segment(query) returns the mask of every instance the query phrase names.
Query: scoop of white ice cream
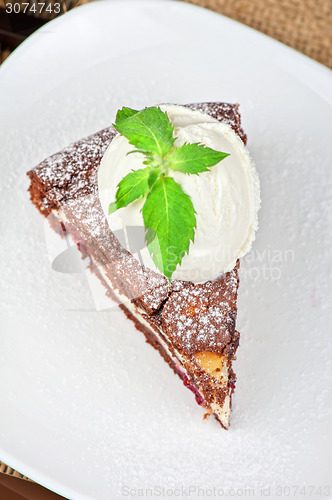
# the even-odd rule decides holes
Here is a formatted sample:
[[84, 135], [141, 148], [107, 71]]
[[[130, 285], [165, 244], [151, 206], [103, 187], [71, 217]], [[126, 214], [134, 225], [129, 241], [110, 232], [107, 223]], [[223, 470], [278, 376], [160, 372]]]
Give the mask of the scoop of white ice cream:
[[[233, 268], [237, 260], [250, 250], [258, 226], [257, 217], [260, 201], [259, 179], [254, 163], [242, 141], [228, 124], [222, 123], [202, 112], [176, 105], [161, 105], [160, 108], [167, 113], [175, 128], [176, 146], [180, 146], [184, 143], [201, 143], [215, 150], [231, 154], [208, 171], [195, 176], [172, 171], [168, 172], [191, 198], [196, 212], [196, 228], [194, 242], [190, 242], [189, 253], [184, 256], [181, 265], [176, 268], [172, 278], [195, 282], [201, 282], [213, 279], [220, 274]], [[140, 153], [126, 154], [134, 149], [125, 137], [119, 135], [114, 138], [104, 154], [98, 172], [98, 184], [100, 201], [110, 227], [113, 231], [132, 226], [144, 226], [141, 210], [143, 203], [142, 198], [108, 216], [109, 203], [114, 201], [118, 182], [132, 170], [144, 168], [143, 162], [145, 157]], [[145, 266], [159, 272], [146, 247], [141, 252], [141, 258]]]

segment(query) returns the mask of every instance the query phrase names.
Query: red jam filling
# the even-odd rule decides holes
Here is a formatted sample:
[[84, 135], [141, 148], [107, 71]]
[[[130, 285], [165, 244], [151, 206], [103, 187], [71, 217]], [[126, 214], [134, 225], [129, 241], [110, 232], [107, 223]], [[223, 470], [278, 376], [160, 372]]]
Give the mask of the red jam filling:
[[178, 372], [181, 376], [183, 380], [183, 384], [193, 392], [195, 396], [196, 401], [199, 405], [203, 405], [204, 404], [204, 400], [203, 398], [195, 386], [191, 383], [186, 375], [179, 370], [177, 370]]

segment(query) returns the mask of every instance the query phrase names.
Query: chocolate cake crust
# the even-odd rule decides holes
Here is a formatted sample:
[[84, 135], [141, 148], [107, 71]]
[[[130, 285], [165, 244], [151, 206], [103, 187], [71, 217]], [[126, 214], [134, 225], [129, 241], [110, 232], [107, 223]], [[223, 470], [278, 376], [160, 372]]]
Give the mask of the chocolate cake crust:
[[[209, 352], [224, 356], [230, 363], [233, 358], [239, 342], [239, 335], [235, 328], [237, 309], [236, 303], [237, 299], [239, 261], [230, 272], [221, 275], [214, 280], [199, 284], [176, 280], [169, 282], [166, 277], [140, 265], [137, 259], [122, 246], [110, 229], [99, 200], [97, 182], [98, 167], [106, 149], [116, 133], [113, 128], [109, 127], [75, 143], [43, 161], [35, 168], [27, 173], [31, 181], [29, 189], [31, 200], [44, 216], [57, 216], [60, 212], [65, 224], [66, 231], [70, 232], [83, 253], [93, 258], [94, 271], [107, 287], [106, 278], [120, 295], [127, 298], [140, 312], [155, 331], [162, 336], [169, 353], [187, 358], [192, 371], [201, 381], [201, 389], [207, 406], [213, 401], [221, 403], [226, 398], [226, 393], [235, 381], [235, 374], [230, 370], [227, 390], [211, 384], [211, 380], [197, 362], [195, 354], [202, 352]], [[203, 111], [218, 120], [229, 124], [246, 144], [246, 136], [242, 129], [237, 105], [222, 103], [202, 103], [186, 105], [191, 109]], [[149, 342], [157, 348], [156, 342], [145, 327], [140, 327]], [[168, 360], [169, 365], [183, 378], [176, 365]], [[137, 323], [137, 319], [129, 312], [128, 316]], [[167, 354], [159, 349], [164, 359]]]
[[[107, 266], [114, 279], [123, 284], [121, 292], [150, 314], [158, 310], [173, 290], [178, 290], [183, 287], [188, 286], [188, 282], [180, 282], [173, 279], [170, 285], [166, 277], [147, 268], [143, 268], [135, 258], [126, 250], [122, 247], [110, 229], [101, 207], [98, 195], [97, 178], [98, 167], [106, 149], [116, 133], [114, 129], [110, 127], [77, 142], [46, 159], [27, 174], [32, 182], [29, 189], [31, 199], [43, 215], [48, 216], [52, 210], [61, 210], [66, 216], [69, 222], [81, 235], [82, 240], [91, 254], [98, 254], [98, 262], [102, 265]], [[237, 105], [225, 103], [201, 103], [186, 105], [192, 109], [196, 109], [209, 114], [219, 120], [229, 124], [245, 143], [246, 137], [242, 129]], [[116, 270], [111, 264], [112, 260], [117, 262]], [[218, 279], [213, 282], [217, 286]]]

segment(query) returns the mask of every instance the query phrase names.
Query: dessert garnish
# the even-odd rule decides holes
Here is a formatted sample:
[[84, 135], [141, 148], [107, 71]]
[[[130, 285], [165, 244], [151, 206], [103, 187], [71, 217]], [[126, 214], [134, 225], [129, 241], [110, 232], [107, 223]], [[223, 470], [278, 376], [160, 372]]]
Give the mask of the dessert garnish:
[[[249, 251], [255, 238], [258, 222], [257, 212], [260, 204], [259, 181], [255, 165], [242, 139], [230, 125], [202, 111], [208, 108], [191, 109], [185, 106], [170, 104], [160, 104], [156, 107], [140, 111], [124, 109], [119, 112], [115, 125], [118, 131], [105, 152], [98, 169], [98, 194], [101, 205], [111, 231], [124, 235], [128, 243], [134, 230], [139, 234], [139, 253], [132, 252], [135, 258], [146, 268], [175, 280], [203, 283], [233, 269], [237, 261]], [[145, 113], [152, 116], [153, 127], [146, 121], [134, 125]], [[224, 160], [220, 163], [214, 163], [220, 158]], [[195, 175], [185, 172], [200, 173]], [[129, 139], [123, 133], [128, 134]]]
[[121, 134], [128, 139], [130, 144], [137, 148], [127, 154], [140, 153], [145, 156], [144, 164], [145, 168], [131, 171], [118, 183], [115, 202], [111, 203], [109, 207], [110, 214], [140, 198], [144, 198], [142, 212], [146, 234], [147, 247], [156, 266], [170, 280], [175, 269], [189, 250], [190, 241], [194, 241], [196, 222], [195, 210], [191, 198], [183, 189], [181, 185], [168, 175], [170, 171], [177, 171], [187, 174], [197, 174], [207, 171], [230, 154], [214, 150], [199, 143], [185, 143], [178, 147], [175, 146], [174, 126], [165, 112], [158, 107], [151, 107], [138, 111], [124, 107], [117, 112], [114, 128]]
[[[82, 139], [46, 159], [28, 173], [31, 183], [29, 190], [32, 202], [49, 221], [52, 228], [66, 238], [70, 235], [84, 257], [89, 260], [89, 269], [102, 283], [108, 296], [115, 300], [126, 315], [194, 394], [198, 404], [204, 408], [205, 416], [213, 414], [226, 430], [229, 426], [231, 400], [236, 378], [232, 366], [239, 343], [239, 334], [236, 329], [237, 301], [240, 257], [250, 249], [257, 227], [257, 213], [259, 205], [259, 183], [254, 164], [245, 145], [247, 137], [241, 126], [241, 117], [236, 104], [216, 102], [184, 105], [164, 104], [157, 105], [166, 113], [175, 129], [160, 149], [149, 149], [157, 144], [149, 139], [149, 147], [141, 143], [135, 147], [150, 154], [149, 163], [145, 153], [128, 154], [134, 147], [127, 138], [110, 127]], [[145, 199], [154, 188], [159, 178], [164, 181], [172, 177], [190, 197], [196, 213], [195, 241], [190, 240], [189, 250], [173, 273], [171, 283], [156, 267], [144, 242], [145, 230], [142, 211]], [[182, 145], [198, 142], [213, 149], [230, 153], [219, 168], [218, 164], [197, 175], [193, 175], [163, 167], [158, 157], [165, 161], [167, 152], [180, 150]], [[128, 173], [149, 167], [153, 174], [145, 194], [109, 215], [109, 201], [117, 199], [116, 194], [121, 181]], [[139, 245], [134, 248], [130, 243], [128, 228], [139, 232]], [[140, 112], [124, 111], [126, 117]], [[135, 256], [138, 246], [142, 259]]]

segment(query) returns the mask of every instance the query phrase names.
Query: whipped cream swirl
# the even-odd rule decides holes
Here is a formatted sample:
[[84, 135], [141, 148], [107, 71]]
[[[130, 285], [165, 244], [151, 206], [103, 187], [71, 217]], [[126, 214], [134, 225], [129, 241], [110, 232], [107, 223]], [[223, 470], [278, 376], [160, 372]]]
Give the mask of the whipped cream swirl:
[[[260, 204], [260, 192], [258, 175], [253, 161], [246, 147], [238, 136], [228, 124], [222, 123], [204, 113], [183, 106], [166, 104], [159, 107], [167, 113], [175, 128], [174, 132], [176, 137], [175, 145], [180, 146], [184, 143], [201, 143], [213, 149], [231, 154], [226, 158], [200, 175], [188, 175], [180, 172], [168, 171], [191, 198], [196, 212], [196, 226], [194, 242], [190, 242], [189, 253], [184, 256], [181, 265], [176, 268], [172, 278], [195, 282], [202, 282], [213, 279], [222, 273], [229, 271], [235, 266], [237, 259], [245, 255], [251, 248], [258, 225], [257, 215]], [[134, 148], [125, 137], [118, 135], [111, 142], [102, 159], [98, 173], [98, 186], [101, 205], [112, 231], [124, 230], [129, 227], [138, 226], [143, 228], [144, 224], [141, 210], [144, 201], [140, 199], [108, 216], [109, 203], [114, 201], [118, 182], [132, 170], [143, 168], [144, 155], [138, 153], [128, 154]], [[147, 249], [142, 248], [139, 256], [134, 254], [147, 267], [159, 273]]]

